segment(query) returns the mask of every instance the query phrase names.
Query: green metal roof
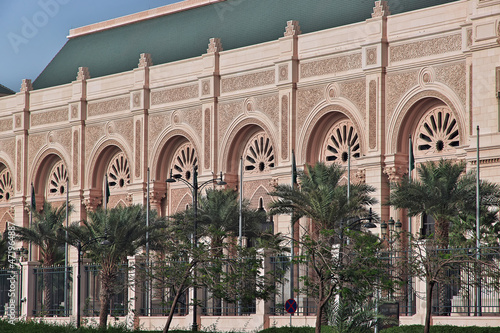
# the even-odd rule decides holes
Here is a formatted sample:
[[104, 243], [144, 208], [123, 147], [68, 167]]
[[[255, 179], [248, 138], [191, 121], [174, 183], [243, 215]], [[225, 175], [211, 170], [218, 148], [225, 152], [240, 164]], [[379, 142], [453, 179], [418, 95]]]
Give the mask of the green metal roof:
[[[69, 39], [63, 47], [33, 83], [34, 90], [69, 83], [75, 80], [78, 67], [88, 67], [92, 78], [131, 70], [137, 66], [140, 53], [151, 53], [154, 65], [200, 56], [206, 52], [209, 38], [221, 38], [223, 49], [228, 50], [282, 38], [287, 20], [298, 20], [302, 34], [363, 21], [371, 17], [374, 5], [374, 0], [228, 0], [225, 1], [98, 32]], [[388, 0], [391, 15], [451, 2], [458, 0]]]
[[6, 87], [1, 84], [0, 85], [0, 96], [3, 95], [7, 95], [14, 94], [16, 93], [12, 90]]

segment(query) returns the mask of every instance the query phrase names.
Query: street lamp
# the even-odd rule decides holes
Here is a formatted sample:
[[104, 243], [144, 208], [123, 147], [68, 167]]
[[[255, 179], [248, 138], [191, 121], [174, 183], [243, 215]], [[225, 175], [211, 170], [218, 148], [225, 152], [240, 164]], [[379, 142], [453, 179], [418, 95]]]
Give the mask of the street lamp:
[[77, 328], [81, 327], [80, 326], [81, 311], [80, 304], [81, 282], [81, 270], [82, 256], [82, 252], [85, 247], [98, 241], [102, 239], [104, 240], [99, 244], [106, 246], [110, 245], [112, 243], [107, 239], [108, 237], [106, 233], [104, 236], [94, 238], [82, 244], [82, 242], [78, 241], [77, 246], [78, 253], [77, 276], [77, 321]]
[[[220, 172], [220, 177], [211, 179], [204, 182], [198, 185], [198, 166], [194, 164], [193, 169], [193, 179], [191, 184], [188, 180], [183, 178], [181, 174], [172, 174], [172, 168], [170, 171], [170, 178], [166, 179], [166, 183], [173, 183], [179, 181], [187, 185], [192, 191], [194, 216], [193, 246], [197, 247], [198, 244], [197, 239], [197, 225], [198, 203], [198, 197], [199, 191], [209, 184], [226, 185], [227, 183], [223, 180], [222, 176], [222, 172]], [[198, 331], [197, 314], [197, 290], [196, 286], [193, 290], [193, 298], [194, 302], [193, 309], [193, 318], [192, 331]], [[194, 277], [196, 279], [196, 271], [193, 271]]]

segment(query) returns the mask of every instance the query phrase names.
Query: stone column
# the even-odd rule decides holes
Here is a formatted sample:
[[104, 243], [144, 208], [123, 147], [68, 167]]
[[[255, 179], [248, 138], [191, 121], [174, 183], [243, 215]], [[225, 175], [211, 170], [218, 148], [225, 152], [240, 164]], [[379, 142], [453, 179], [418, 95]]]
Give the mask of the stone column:
[[35, 286], [35, 282], [34, 269], [40, 266], [40, 263], [36, 261], [26, 261], [21, 263], [22, 274], [23, 280], [21, 285], [22, 291], [21, 300], [24, 300], [21, 305], [21, 317], [25, 318], [29, 318], [33, 317], [33, 311], [35, 307], [34, 300]]

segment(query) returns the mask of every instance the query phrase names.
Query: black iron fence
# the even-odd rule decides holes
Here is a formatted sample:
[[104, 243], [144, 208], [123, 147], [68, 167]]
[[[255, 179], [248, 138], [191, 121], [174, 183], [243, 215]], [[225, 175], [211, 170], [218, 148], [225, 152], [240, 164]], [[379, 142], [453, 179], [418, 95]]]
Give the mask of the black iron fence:
[[[100, 298], [101, 286], [100, 267], [97, 265], [84, 265], [82, 276], [82, 287], [84, 302], [83, 312], [84, 316], [99, 316], [101, 305]], [[121, 316], [125, 316], [128, 312], [128, 265], [120, 265], [119, 271], [116, 278], [113, 282], [114, 290], [114, 295], [111, 297], [109, 309], [109, 314], [116, 317]]]
[[49, 267], [38, 267], [33, 269], [34, 283], [34, 299], [33, 316], [68, 316], [71, 314], [72, 284], [73, 280], [72, 275], [72, 267], [58, 266], [53, 266]]
[[19, 268], [17, 268], [12, 270], [0, 269], [0, 317], [5, 316], [16, 317], [16, 318], [20, 316], [20, 310], [22, 290], [22, 270]]

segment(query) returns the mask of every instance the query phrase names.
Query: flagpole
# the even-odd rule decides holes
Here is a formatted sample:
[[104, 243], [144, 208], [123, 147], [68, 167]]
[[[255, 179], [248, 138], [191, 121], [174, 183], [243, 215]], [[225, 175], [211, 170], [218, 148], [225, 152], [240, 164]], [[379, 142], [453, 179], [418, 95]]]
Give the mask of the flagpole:
[[65, 247], [65, 263], [64, 294], [64, 302], [65, 316], [69, 316], [68, 309], [69, 311], [68, 300], [68, 287], [69, 283], [68, 278], [68, 233], [67, 229], [69, 225], [69, 207], [68, 209], [69, 201], [69, 178], [67, 178], [66, 181], [66, 208], [65, 206], [66, 214], [66, 223], [65, 240], [66, 238]]
[[[477, 171], [476, 180], [476, 249], [477, 247], [476, 258], [478, 262], [480, 259], [480, 157], [479, 134], [479, 124], [477, 127], [477, 163], [476, 161], [477, 166], [476, 173]], [[481, 285], [480, 286], [481, 278], [478, 274], [478, 281], [476, 293], [477, 305], [477, 316], [481, 316], [482, 312]]]
[[[294, 213], [292, 209], [291, 218], [291, 251], [290, 274], [290, 299], [294, 299], [294, 266], [293, 262], [294, 258], [294, 246], [295, 248], [294, 239], [295, 235], [294, 232]], [[294, 189], [296, 181], [296, 163], [294, 151], [292, 148], [292, 189]]]
[[240, 160], [240, 186], [239, 205], [239, 232], [238, 241], [240, 248], [242, 245], [242, 226], [243, 222], [242, 211], [243, 191], [243, 158], [241, 155]]
[[146, 273], [147, 278], [146, 283], [146, 315], [150, 317], [150, 305], [151, 299], [150, 294], [149, 275], [148, 277], [149, 271], [149, 261], [150, 257], [149, 248], [149, 221], [150, 199], [150, 170], [148, 166], [147, 173], [147, 187], [146, 222], [146, 269], [147, 275]]
[[[410, 133], [409, 138], [409, 145], [408, 172], [409, 182], [413, 181], [412, 180], [412, 171], [414, 167], [414, 158], [413, 153], [412, 138]], [[412, 292], [412, 279], [411, 276], [408, 280], [408, 314], [412, 314], [413, 297]], [[411, 253], [411, 245], [412, 225], [411, 216], [408, 215], [408, 232], [410, 237], [409, 240], [409, 250]]]

